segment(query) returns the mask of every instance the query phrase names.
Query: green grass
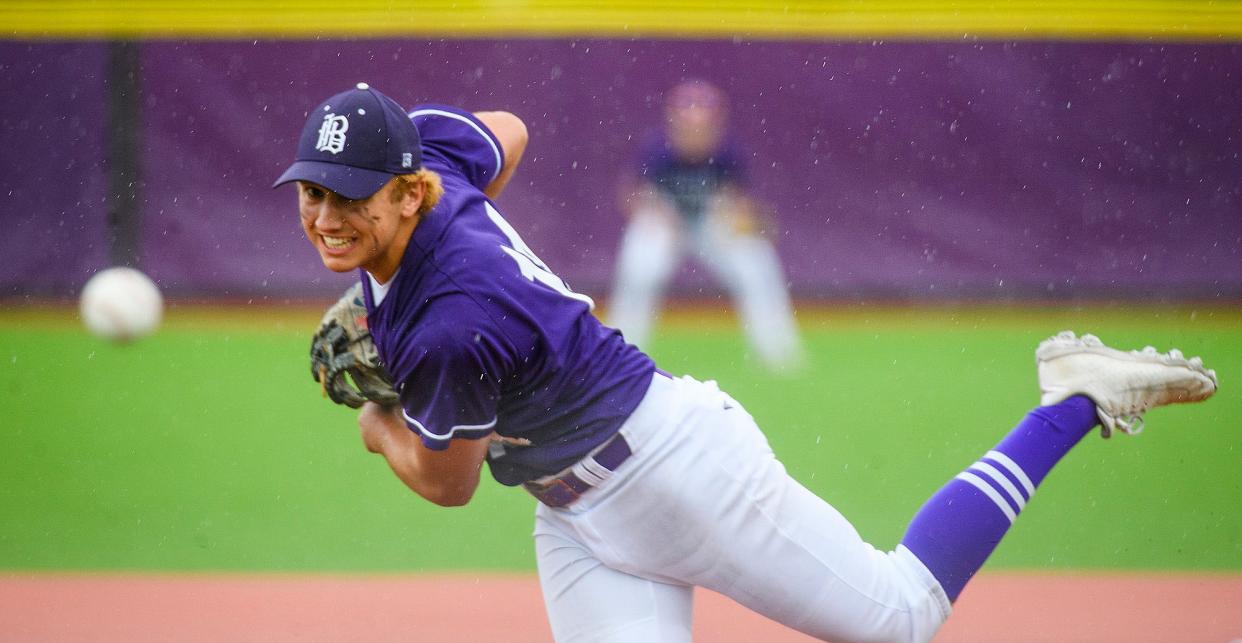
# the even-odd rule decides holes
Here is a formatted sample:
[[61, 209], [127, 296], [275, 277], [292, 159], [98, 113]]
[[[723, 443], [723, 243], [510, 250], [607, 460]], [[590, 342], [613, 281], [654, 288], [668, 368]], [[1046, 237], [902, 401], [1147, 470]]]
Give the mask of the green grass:
[[[0, 569], [149, 570], [533, 570], [531, 531], [532, 498], [486, 479], [472, 504], [462, 509], [439, 509], [410, 494], [359, 442], [352, 412], [321, 399], [307, 371], [305, 333], [286, 324], [174, 325], [139, 343], [119, 347], [92, 338], [73, 326], [0, 318]], [[716, 380], [755, 415], [792, 475], [840, 509], [869, 541], [884, 549], [896, 544], [910, 516], [931, 493], [996, 442], [1038, 400], [1031, 353], [1038, 340], [1064, 327], [1091, 329], [1111, 343], [1140, 348], [1146, 341], [1200, 355], [1221, 373], [1222, 391], [1206, 404], [1155, 410], [1148, 417], [1150, 429], [1140, 437], [1088, 438], [1049, 478], [990, 562], [990, 568], [1065, 568], [1242, 569], [1242, 468], [1238, 467], [1242, 401], [1231, 385], [1242, 369], [1242, 314], [1222, 310], [1137, 312], [1116, 309], [1047, 311], [917, 310], [815, 316], [804, 323], [811, 364], [797, 376], [770, 376], [746, 358], [743, 340], [729, 325], [672, 325], [659, 336], [652, 352], [667, 370]]]

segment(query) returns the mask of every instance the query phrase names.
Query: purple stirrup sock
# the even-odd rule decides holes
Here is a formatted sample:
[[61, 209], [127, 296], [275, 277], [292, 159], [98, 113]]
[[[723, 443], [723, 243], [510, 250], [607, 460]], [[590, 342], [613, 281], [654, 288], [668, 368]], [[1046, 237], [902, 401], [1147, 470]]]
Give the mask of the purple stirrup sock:
[[924, 563], [941, 585], [951, 601], [955, 601], [965, 585], [984, 563], [1052, 467], [1098, 423], [1094, 403], [1086, 397], [1075, 396], [1053, 405], [1035, 408], [993, 449], [935, 493], [914, 516], [901, 543]]

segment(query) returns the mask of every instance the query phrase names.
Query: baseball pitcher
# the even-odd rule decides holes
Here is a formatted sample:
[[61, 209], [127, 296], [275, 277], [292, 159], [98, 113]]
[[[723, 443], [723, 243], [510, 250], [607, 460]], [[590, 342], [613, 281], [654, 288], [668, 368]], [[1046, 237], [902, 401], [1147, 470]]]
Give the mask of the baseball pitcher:
[[294, 162], [275, 184], [295, 183], [302, 226], [327, 269], [358, 272], [359, 283], [329, 311], [312, 343], [312, 374], [331, 399], [358, 408], [361, 439], [414, 493], [443, 506], [469, 503], [485, 466], [502, 485], [521, 487], [538, 499], [534, 532], [538, 569], [552, 630], [557, 641], [687, 641], [691, 632], [692, 587], [702, 585], [803, 633], [839, 641], [927, 641], [948, 617], [953, 603], [1056, 463], [1096, 425], [1110, 431], [1136, 432], [1146, 411], [1159, 405], [1204, 400], [1216, 390], [1215, 373], [1173, 351], [1117, 352], [1093, 337], [1062, 333], [1045, 341], [1035, 350], [1043, 403], [973, 464], [930, 497], [895, 548], [883, 552], [866, 543], [842, 515], [788, 476], [744, 406], [709, 381], [671, 375], [593, 316], [591, 299], [575, 292], [527, 246], [495, 201], [517, 168], [527, 142], [527, 129], [516, 116], [503, 112], [471, 113], [447, 106], [424, 105], [407, 112], [381, 92], [362, 83], [315, 106], [302, 131]]

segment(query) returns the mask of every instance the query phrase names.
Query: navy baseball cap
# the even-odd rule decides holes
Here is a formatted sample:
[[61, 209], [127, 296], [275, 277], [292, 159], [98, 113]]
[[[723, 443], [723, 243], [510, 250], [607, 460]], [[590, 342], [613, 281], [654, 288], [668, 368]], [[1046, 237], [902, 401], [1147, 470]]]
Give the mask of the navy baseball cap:
[[394, 175], [412, 173], [421, 167], [420, 137], [417, 129], [403, 109], [392, 99], [364, 83], [358, 83], [355, 88], [335, 95], [323, 102], [311, 112], [302, 131], [294, 163], [276, 181], [272, 187], [296, 181], [306, 181], [319, 185], [350, 199], [366, 199], [383, 187]]

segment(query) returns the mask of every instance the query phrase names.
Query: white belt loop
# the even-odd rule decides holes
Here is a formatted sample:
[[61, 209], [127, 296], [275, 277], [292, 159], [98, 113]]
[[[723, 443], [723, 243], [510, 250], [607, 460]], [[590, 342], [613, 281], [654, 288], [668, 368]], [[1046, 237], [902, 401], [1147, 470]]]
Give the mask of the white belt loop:
[[572, 473], [577, 476], [584, 482], [594, 487], [600, 485], [612, 475], [612, 471], [602, 466], [592, 457], [586, 457], [571, 468]]

